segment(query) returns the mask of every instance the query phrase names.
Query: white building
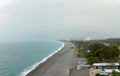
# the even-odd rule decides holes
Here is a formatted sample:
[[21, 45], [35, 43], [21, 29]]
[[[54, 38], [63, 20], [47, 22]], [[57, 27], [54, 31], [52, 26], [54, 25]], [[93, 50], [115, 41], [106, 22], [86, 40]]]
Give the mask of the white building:
[[120, 72], [120, 67], [119, 69], [120, 65], [119, 63], [94, 63], [91, 69], [90, 70], [90, 76], [110, 76], [110, 74], [114, 71], [118, 72], [119, 74]]
[[97, 69], [119, 69], [119, 65], [120, 67], [119, 63], [94, 63], [93, 66], [94, 67]]

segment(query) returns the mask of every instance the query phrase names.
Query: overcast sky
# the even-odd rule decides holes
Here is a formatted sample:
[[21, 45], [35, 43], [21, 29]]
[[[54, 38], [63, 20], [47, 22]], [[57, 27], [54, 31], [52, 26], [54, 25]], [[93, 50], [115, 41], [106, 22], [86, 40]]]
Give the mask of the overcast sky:
[[94, 38], [99, 38], [116, 37], [120, 37], [120, 33], [119, 35], [120, 29], [120, 0], [0, 0], [0, 41], [24, 41], [43, 40], [47, 40], [66, 39], [74, 39], [89, 38], [87, 37]]

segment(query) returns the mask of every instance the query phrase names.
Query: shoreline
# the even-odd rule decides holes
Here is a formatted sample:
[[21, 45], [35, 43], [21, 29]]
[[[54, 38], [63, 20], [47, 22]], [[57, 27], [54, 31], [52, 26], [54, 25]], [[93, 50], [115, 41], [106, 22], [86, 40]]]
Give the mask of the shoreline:
[[75, 67], [76, 67], [78, 60], [76, 57], [75, 53], [75, 49], [71, 49], [71, 47], [76, 47], [70, 42], [64, 42], [65, 46], [59, 51], [56, 53], [51, 57], [43, 63], [42, 63], [29, 73], [25, 76], [69, 76], [69, 69]]
[[60, 42], [62, 44], [60, 48], [59, 48], [49, 55], [41, 60], [42, 61], [37, 62], [33, 65], [24, 70], [20, 75], [17, 76], [26, 76], [31, 72], [41, 65], [42, 64], [43, 64], [53, 56], [57, 53], [64, 48], [65, 44], [63, 42], [57, 41], [55, 42]]

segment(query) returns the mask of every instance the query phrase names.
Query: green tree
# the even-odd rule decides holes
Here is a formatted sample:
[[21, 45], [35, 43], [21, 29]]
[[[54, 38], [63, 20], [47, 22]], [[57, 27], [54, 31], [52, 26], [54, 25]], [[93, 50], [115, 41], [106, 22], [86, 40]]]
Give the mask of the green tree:
[[119, 55], [120, 54], [119, 50], [119, 46], [115, 43], [114, 43], [110, 44], [110, 45], [108, 49], [109, 53], [109, 57], [112, 59], [116, 59]]
[[88, 47], [88, 48], [91, 52], [87, 54], [86, 55], [87, 58], [90, 64], [92, 63], [103, 62], [115, 62], [119, 60], [118, 57], [119, 59], [120, 52], [119, 47], [116, 43], [112, 43], [108, 46], [107, 46], [103, 44], [97, 43], [92, 43], [94, 44], [90, 44]]
[[99, 62], [98, 58], [97, 57], [89, 56], [88, 58], [87, 56], [88, 63], [91, 64]]
[[93, 52], [94, 52], [106, 46], [102, 45], [104, 44], [98, 43], [92, 43], [94, 44], [90, 44], [88, 48], [90, 50]]
[[120, 73], [117, 72], [113, 70], [111, 74], [111, 76], [120, 76]]

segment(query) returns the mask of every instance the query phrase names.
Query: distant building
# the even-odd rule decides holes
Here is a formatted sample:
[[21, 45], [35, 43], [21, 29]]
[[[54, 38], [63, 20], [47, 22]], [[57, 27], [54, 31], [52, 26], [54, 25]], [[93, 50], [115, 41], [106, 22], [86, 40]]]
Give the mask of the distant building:
[[111, 44], [109, 43], [102, 43], [106, 46], [109, 46]]
[[119, 49], [120, 51], [120, 47], [119, 45]]
[[88, 50], [87, 49], [87, 53], [90, 53], [92, 51]]

